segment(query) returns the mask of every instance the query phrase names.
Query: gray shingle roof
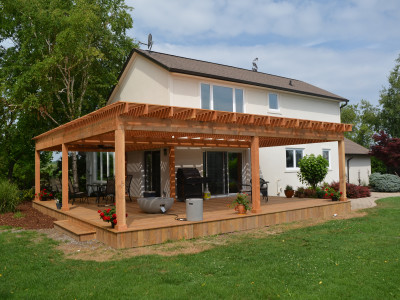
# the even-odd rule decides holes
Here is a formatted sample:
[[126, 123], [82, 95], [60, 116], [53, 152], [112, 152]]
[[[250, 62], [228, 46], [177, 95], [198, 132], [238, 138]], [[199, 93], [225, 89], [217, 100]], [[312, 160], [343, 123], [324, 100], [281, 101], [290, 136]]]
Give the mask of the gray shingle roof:
[[369, 151], [368, 149], [346, 138], [344, 139], [345, 143], [345, 154], [353, 154], [364, 155], [368, 155]]
[[234, 67], [225, 65], [192, 59], [167, 54], [144, 50], [134, 49], [127, 61], [135, 52], [149, 59], [169, 71], [179, 73], [229, 81], [234, 82], [292, 92], [308, 95], [316, 96], [341, 101], [349, 101], [344, 98], [312, 85], [298, 80], [278, 76]]

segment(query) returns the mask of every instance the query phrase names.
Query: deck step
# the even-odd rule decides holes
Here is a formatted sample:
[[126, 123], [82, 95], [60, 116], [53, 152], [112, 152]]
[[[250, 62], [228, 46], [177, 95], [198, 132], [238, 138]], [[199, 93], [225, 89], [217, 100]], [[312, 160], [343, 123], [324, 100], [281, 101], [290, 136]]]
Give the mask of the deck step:
[[74, 223], [68, 220], [60, 220], [58, 221], [54, 221], [54, 225], [55, 229], [63, 233], [68, 235], [78, 241], [85, 241], [92, 240], [96, 238], [96, 231], [92, 227]]

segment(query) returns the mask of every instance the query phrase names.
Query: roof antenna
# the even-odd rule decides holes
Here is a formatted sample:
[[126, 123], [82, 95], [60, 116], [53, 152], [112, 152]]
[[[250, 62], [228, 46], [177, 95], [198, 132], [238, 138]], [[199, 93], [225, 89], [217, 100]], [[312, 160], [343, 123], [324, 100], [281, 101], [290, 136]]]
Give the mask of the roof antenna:
[[258, 59], [257, 57], [253, 60], [252, 65], [252, 71], [257, 72], [258, 71], [258, 67], [256, 61], [257, 63]]
[[151, 51], [153, 43], [152, 36], [152, 35], [150, 32], [148, 35], [148, 42], [147, 44], [139, 41], [139, 44], [146, 45], [148, 49], [148, 51]]

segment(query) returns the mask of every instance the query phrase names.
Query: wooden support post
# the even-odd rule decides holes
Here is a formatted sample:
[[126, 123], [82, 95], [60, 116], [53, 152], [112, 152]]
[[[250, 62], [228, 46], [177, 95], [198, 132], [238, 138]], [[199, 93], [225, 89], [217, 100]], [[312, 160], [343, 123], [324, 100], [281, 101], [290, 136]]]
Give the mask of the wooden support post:
[[341, 195], [340, 201], [347, 201], [346, 190], [346, 180], [345, 161], [345, 149], [344, 140], [340, 140], [339, 142], [338, 140], [339, 166], [339, 188], [341, 193], [342, 191], [342, 197]]
[[261, 212], [260, 199], [260, 188], [259, 165], [259, 137], [254, 135], [251, 139], [251, 167], [252, 189], [252, 211], [253, 213], [257, 213]]
[[115, 200], [116, 206], [117, 224], [115, 227], [117, 231], [119, 231], [127, 229], [126, 218], [126, 212], [125, 189], [125, 133], [124, 129], [116, 129], [115, 132]]
[[36, 149], [35, 154], [35, 200], [39, 200], [40, 186], [40, 151], [37, 151]]
[[68, 147], [67, 145], [63, 143], [62, 146], [62, 210], [65, 211], [69, 211], [69, 205], [68, 201], [69, 201], [68, 180]]
[[173, 146], [169, 148], [169, 169], [170, 193], [169, 197], [174, 198], [176, 202], [175, 196], [176, 197], [175, 178], [175, 149]]

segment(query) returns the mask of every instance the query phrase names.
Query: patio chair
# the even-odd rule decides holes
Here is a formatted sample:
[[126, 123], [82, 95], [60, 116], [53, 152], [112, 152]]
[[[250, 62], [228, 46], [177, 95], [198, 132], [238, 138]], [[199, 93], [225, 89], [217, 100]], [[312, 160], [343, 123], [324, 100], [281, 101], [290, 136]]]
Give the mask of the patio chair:
[[[265, 179], [260, 178], [260, 194], [261, 194], [264, 201], [267, 202], [268, 202], [269, 198], [268, 197], [268, 183], [270, 182], [263, 180]], [[252, 193], [252, 180], [250, 180], [250, 184], [242, 184], [242, 188], [241, 192], [248, 193], [250, 196]], [[245, 189], [243, 189], [243, 187], [248, 187]]]
[[72, 205], [74, 205], [76, 199], [79, 198], [81, 202], [86, 200], [87, 202], [88, 203], [89, 203], [89, 199], [87, 193], [85, 192], [81, 192], [78, 187], [74, 187], [71, 180], [69, 178], [68, 182], [68, 186], [69, 198], [72, 198]]
[[107, 204], [109, 198], [113, 203], [115, 196], [115, 178], [111, 177], [109, 177], [108, 179], [107, 177], [107, 182], [105, 186], [105, 189], [99, 191], [100, 195], [100, 197], [101, 195]]
[[133, 179], [133, 175], [127, 175], [125, 181], [126, 191], [125, 191], [127, 196], [128, 195], [131, 202], [132, 202], [131, 191], [130, 191], [132, 179]]
[[57, 193], [61, 193], [62, 191], [62, 185], [60, 179], [56, 177], [50, 178], [50, 184], [51, 190], [53, 194]]

